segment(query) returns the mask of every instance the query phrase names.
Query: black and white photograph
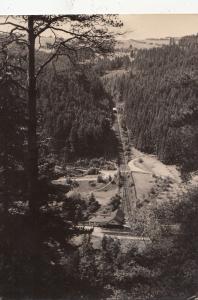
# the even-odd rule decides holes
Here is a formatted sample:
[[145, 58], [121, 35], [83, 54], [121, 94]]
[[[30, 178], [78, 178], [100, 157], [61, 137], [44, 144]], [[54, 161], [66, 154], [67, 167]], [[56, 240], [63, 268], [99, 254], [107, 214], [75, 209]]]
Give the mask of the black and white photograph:
[[66, 14], [61, 14], [0, 15], [0, 300], [198, 300], [198, 14], [86, 14]]

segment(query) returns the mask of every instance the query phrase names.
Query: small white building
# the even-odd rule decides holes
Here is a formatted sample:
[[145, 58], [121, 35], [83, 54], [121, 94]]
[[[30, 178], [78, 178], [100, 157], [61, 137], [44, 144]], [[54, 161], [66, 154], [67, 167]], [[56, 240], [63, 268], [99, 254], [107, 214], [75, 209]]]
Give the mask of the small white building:
[[117, 113], [117, 108], [115, 107], [113, 107], [113, 113]]

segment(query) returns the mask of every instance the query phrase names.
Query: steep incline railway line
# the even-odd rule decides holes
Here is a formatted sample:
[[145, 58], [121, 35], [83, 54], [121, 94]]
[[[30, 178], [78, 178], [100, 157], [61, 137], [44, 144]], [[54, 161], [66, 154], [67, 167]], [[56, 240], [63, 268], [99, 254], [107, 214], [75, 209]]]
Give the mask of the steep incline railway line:
[[117, 113], [117, 117], [114, 124], [114, 127], [118, 141], [119, 146], [118, 148], [119, 152], [118, 163], [120, 178], [121, 184], [122, 182], [122, 186], [120, 189], [120, 193], [122, 197], [122, 207], [126, 217], [126, 221], [130, 224], [131, 228], [134, 218], [136, 203], [137, 199], [135, 185], [132, 173], [128, 165], [127, 161], [127, 157], [125, 156], [124, 149], [123, 145], [124, 145], [121, 128], [119, 116]]
[[123, 194], [122, 192], [123, 203], [122, 201], [124, 209], [126, 215], [128, 215], [128, 220], [131, 225], [133, 218], [133, 211], [131, 206], [130, 195], [128, 189], [126, 178], [127, 177], [123, 176]]

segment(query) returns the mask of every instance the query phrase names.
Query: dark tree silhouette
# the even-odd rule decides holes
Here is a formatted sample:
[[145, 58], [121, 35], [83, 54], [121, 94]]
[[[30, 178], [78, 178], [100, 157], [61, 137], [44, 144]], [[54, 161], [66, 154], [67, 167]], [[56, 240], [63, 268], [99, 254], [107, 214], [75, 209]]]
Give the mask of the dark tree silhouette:
[[[38, 197], [38, 156], [37, 133], [37, 81], [39, 76], [45, 67], [58, 56], [66, 55], [74, 58], [78, 50], [88, 49], [93, 53], [97, 52], [104, 54], [112, 51], [114, 44], [114, 34], [109, 28], [121, 27], [122, 23], [118, 20], [116, 16], [110, 15], [59, 15], [31, 16], [12, 17], [7, 17], [4, 22], [0, 23], [1, 27], [5, 25], [10, 28], [8, 33], [5, 34], [5, 38], [3, 44], [4, 48], [13, 43], [19, 44], [27, 48], [28, 66], [25, 66], [24, 71], [27, 71], [27, 82], [28, 106], [28, 163], [29, 209], [32, 214], [37, 214], [39, 208]], [[51, 52], [46, 60], [39, 65], [36, 61], [36, 42], [37, 40], [40, 48], [42, 35], [51, 32], [54, 37], [54, 42], [51, 48]]]
[[14, 194], [15, 201], [17, 197], [16, 188], [16, 184], [17, 180], [16, 179], [13, 185], [13, 179], [16, 175], [18, 171], [19, 167], [21, 167], [23, 163], [23, 153], [24, 133], [23, 131], [25, 119], [24, 110], [23, 103], [24, 105], [24, 100], [19, 92], [19, 87], [16, 79], [18, 76], [18, 70], [12, 67], [12, 61], [8, 62], [6, 58], [7, 56], [6, 51], [1, 58], [1, 65], [0, 88], [1, 91], [0, 96], [0, 141], [1, 139], [0, 148], [0, 164], [1, 168], [0, 175], [1, 182], [0, 187], [0, 195], [1, 203], [4, 214], [7, 214], [10, 206], [10, 200]]

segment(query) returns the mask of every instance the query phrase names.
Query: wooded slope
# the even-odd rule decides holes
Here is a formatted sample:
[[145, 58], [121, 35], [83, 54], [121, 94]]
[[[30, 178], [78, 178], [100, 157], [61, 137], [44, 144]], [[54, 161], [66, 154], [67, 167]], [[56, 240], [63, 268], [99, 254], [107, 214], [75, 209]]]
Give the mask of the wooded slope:
[[135, 146], [139, 149], [148, 153], [154, 153], [158, 155], [160, 159], [168, 163], [176, 163], [189, 170], [197, 167], [198, 132], [197, 125], [193, 124], [189, 125], [183, 124], [178, 126], [179, 120], [183, 115], [187, 113], [191, 114], [198, 105], [197, 73], [198, 61], [198, 51], [197, 36], [183, 38], [178, 45], [167, 46], [146, 50], [140, 50], [132, 63], [131, 72], [126, 77], [126, 73], [122, 78], [118, 77], [117, 88], [120, 95], [120, 100], [124, 100], [126, 103], [125, 107], [126, 121], [131, 133]]

